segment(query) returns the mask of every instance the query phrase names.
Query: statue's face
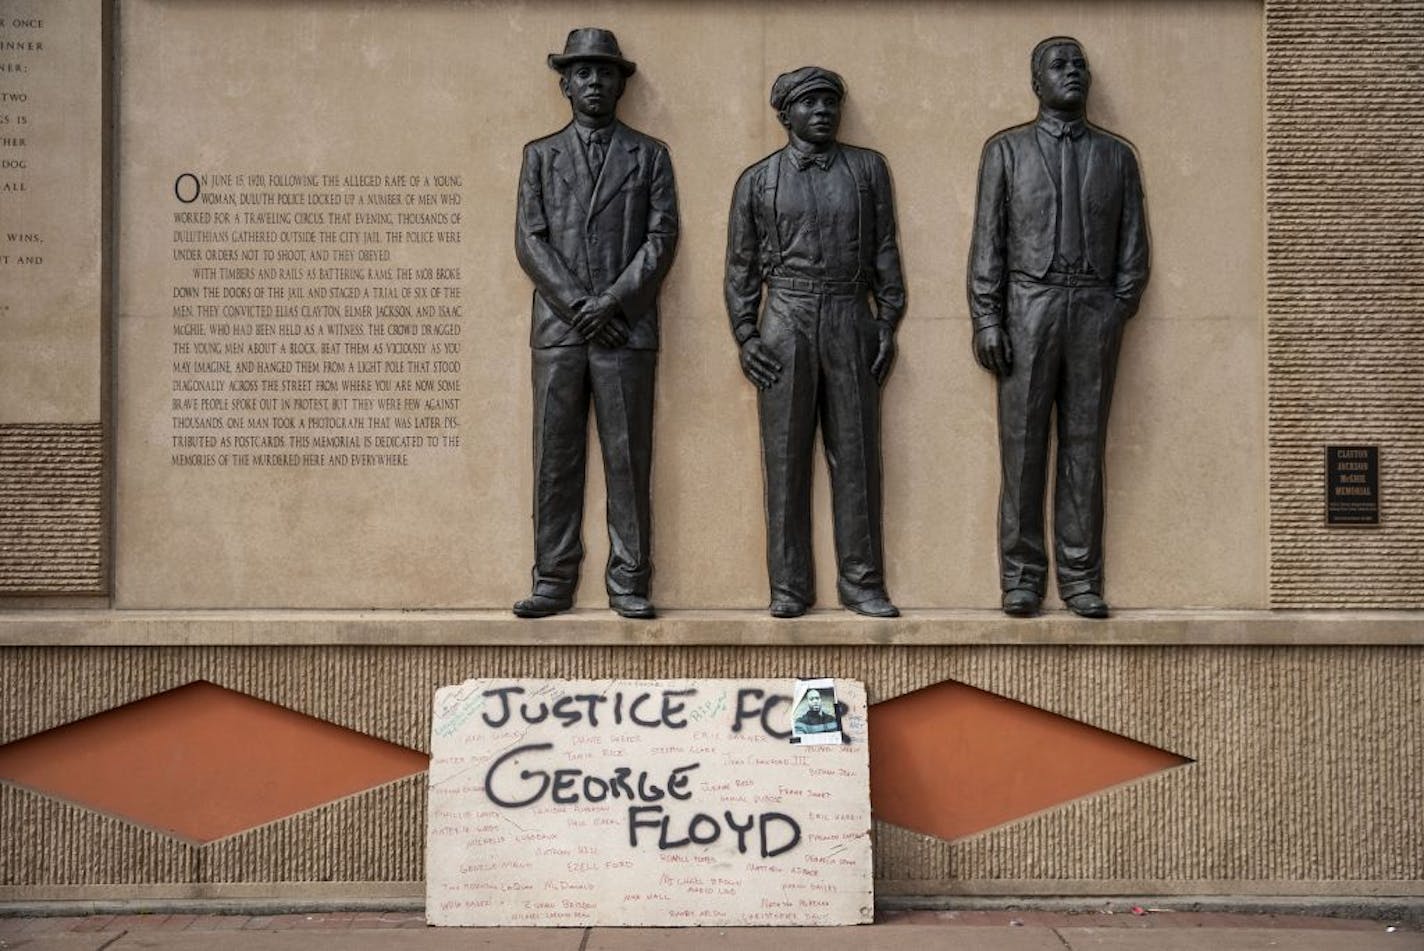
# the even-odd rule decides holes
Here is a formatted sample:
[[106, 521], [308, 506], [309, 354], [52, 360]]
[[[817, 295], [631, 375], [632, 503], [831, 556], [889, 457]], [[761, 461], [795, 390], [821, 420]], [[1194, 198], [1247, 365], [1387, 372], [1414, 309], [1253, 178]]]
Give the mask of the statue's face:
[[800, 140], [815, 145], [825, 145], [835, 141], [841, 115], [841, 100], [839, 95], [831, 90], [817, 90], [799, 98], [785, 108], [781, 114], [783, 124]]
[[1042, 105], [1049, 108], [1067, 111], [1081, 111], [1085, 105], [1091, 82], [1091, 76], [1087, 61], [1080, 47], [1075, 44], [1066, 43], [1051, 46], [1042, 59], [1042, 64], [1034, 78], [1034, 88]]
[[592, 118], [607, 118], [615, 113], [616, 105], [624, 90], [626, 78], [618, 67], [610, 63], [591, 61], [575, 61], [566, 68], [560, 81], [560, 87], [563, 93], [570, 101], [575, 113]]

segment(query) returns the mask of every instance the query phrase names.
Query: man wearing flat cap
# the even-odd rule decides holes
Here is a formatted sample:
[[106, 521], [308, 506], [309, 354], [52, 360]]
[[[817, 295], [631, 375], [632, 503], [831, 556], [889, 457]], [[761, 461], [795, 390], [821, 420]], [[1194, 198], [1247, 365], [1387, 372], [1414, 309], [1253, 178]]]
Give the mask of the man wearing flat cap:
[[968, 293], [976, 360], [996, 375], [1002, 474], [999, 525], [1002, 607], [1009, 616], [1030, 616], [1039, 610], [1048, 575], [1044, 517], [1050, 425], [1056, 415], [1057, 442], [1053, 508], [1054, 559], [1059, 593], [1071, 612], [1097, 619], [1110, 614], [1103, 593], [1104, 443], [1123, 325], [1136, 311], [1149, 275], [1149, 243], [1138, 164], [1131, 144], [1086, 122], [1085, 111], [1091, 77], [1081, 43], [1069, 37], [1052, 37], [1039, 43], [1031, 55], [1032, 86], [1041, 106], [1036, 120], [993, 135], [983, 149], [968, 274]]
[[636, 65], [624, 58], [612, 32], [587, 27], [570, 32], [563, 54], [549, 54], [548, 64], [560, 74], [560, 89], [572, 105], [573, 121], [562, 130], [525, 146], [517, 202], [516, 255], [534, 285], [531, 341], [534, 396], [534, 561], [532, 593], [512, 608], [519, 617], [545, 617], [571, 608], [583, 553], [581, 537], [589, 407], [592, 403], [604, 465], [610, 550], [605, 582], [611, 608], [626, 618], [652, 618], [656, 612], [650, 600], [650, 480], [654, 378], [659, 335], [658, 290], [671, 265], [679, 230], [673, 173], [666, 145], [616, 121], [616, 106]]
[[889, 373], [895, 350], [895, 331], [905, 304], [889, 170], [881, 154], [836, 142], [845, 86], [839, 74], [810, 65], [779, 76], [772, 87], [771, 104], [788, 134], [788, 145], [746, 169], [736, 185], [730, 213], [725, 279], [726, 302], [743, 372], [757, 388], [764, 475], [772, 616], [798, 617], [814, 602], [811, 532], [811, 463], [818, 422], [830, 470], [839, 598], [848, 609], [873, 618], [899, 615], [886, 590], [882, 533], [882, 490], [879, 438], [880, 388]]

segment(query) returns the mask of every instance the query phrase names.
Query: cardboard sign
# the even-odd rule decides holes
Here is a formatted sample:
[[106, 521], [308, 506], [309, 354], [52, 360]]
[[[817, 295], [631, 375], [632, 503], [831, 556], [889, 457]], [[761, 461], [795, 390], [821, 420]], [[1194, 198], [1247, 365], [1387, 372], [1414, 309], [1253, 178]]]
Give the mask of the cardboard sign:
[[[437, 691], [434, 707], [427, 852], [427, 920], [435, 925], [671, 926], [706, 925], [820, 925], [870, 922], [873, 910], [865, 687], [853, 680], [798, 682], [787, 679], [664, 681], [473, 680]], [[806, 724], [807, 683], [816, 683], [822, 709], [839, 720], [839, 743], [799, 744], [792, 711]]]

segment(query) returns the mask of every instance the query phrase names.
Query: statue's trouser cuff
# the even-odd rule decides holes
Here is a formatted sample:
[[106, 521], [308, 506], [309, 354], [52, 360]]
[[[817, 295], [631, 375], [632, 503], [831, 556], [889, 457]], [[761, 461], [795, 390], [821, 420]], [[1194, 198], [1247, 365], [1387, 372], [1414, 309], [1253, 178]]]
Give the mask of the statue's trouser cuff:
[[1014, 354], [1011, 372], [998, 378], [998, 415], [1002, 473], [999, 524], [1002, 589], [1026, 588], [1043, 593], [1048, 569], [1043, 502], [1048, 480], [1047, 459], [1051, 425], [1056, 415], [1057, 445], [1053, 499], [1054, 557], [1059, 590], [1064, 597], [1089, 591], [1101, 593], [1103, 569], [1104, 446], [1122, 328], [1110, 286], [1075, 287], [1015, 280], [1008, 286], [1005, 328]]
[[880, 387], [869, 371], [879, 347], [879, 333], [862, 285], [845, 281], [845, 293], [804, 291], [780, 285], [780, 280], [770, 283], [760, 327], [761, 340], [783, 367], [776, 383], [759, 393], [758, 405], [763, 456], [767, 521], [767, 555], [772, 600], [791, 598], [810, 605], [815, 600], [811, 535], [811, 488], [815, 433], [819, 424], [829, 467], [840, 601], [847, 604], [886, 597], [882, 529], [882, 491], [879, 424]]
[[534, 534], [535, 538], [534, 593], [555, 597], [571, 597], [578, 581], [583, 549], [581, 538], [587, 446], [587, 422], [590, 402], [594, 411], [607, 488], [607, 517], [610, 551], [606, 572], [607, 593], [648, 595], [652, 565], [650, 555], [651, 529], [650, 483], [653, 404], [656, 351], [590, 346], [533, 349], [534, 427]]

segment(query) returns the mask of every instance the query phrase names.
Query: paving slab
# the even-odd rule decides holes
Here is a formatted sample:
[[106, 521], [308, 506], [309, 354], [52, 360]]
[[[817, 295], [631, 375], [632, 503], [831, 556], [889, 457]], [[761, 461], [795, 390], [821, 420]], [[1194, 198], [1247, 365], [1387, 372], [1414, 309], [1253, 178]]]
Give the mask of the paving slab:
[[1230, 928], [1317, 930], [1353, 930], [1378, 931], [1387, 925], [1376, 920], [1297, 915], [1202, 912], [1147, 911], [1140, 914], [1102, 912], [1041, 911], [1030, 909], [980, 911], [896, 910], [877, 915], [877, 926], [912, 924], [960, 927], [1015, 924], [1027, 927], [1096, 929], [1139, 929]]
[[4, 951], [98, 951], [114, 938], [114, 934], [62, 933], [22, 933], [0, 934], [0, 948]]
[[355, 929], [426, 928], [426, 922], [423, 912], [394, 912], [379, 914], [357, 914], [349, 921], [348, 928]]
[[730, 951], [786, 951], [787, 947], [813, 948], [817, 951], [1032, 951], [1065, 951], [1063, 944], [1051, 930], [985, 926], [961, 930], [935, 926], [899, 925], [823, 928], [803, 928], [593, 929], [583, 951]]
[[159, 913], [151, 913], [115, 915], [106, 927], [107, 931], [121, 930], [125, 931], [174, 930], [181, 930], [181, 924], [175, 929], [172, 924], [172, 920], [177, 916], [169, 914]]
[[189, 927], [191, 931], [227, 931], [240, 930], [251, 920], [248, 916], [238, 915], [210, 915], [201, 917]]
[[1056, 932], [1072, 951], [1242, 951], [1424, 951], [1424, 933], [1399, 931], [1389, 934], [1381, 924], [1376, 932], [1357, 930], [1312, 931], [1288, 929], [1213, 928], [1154, 929], [1149, 933], [1136, 929], [1108, 928], [1059, 928]]
[[[104, 951], [188, 951], [199, 946], [205, 951], [393, 951], [579, 951], [584, 933], [582, 929], [528, 929], [398, 928], [358, 931], [344, 929], [326, 932], [316, 930], [264, 931], [247, 929], [200, 933], [197, 928], [183, 933], [142, 932], [126, 934]], [[91, 946], [78, 946], [74, 951], [91, 951]], [[57, 946], [53, 951], [70, 951]], [[663, 948], [669, 947], [665, 935]]]

